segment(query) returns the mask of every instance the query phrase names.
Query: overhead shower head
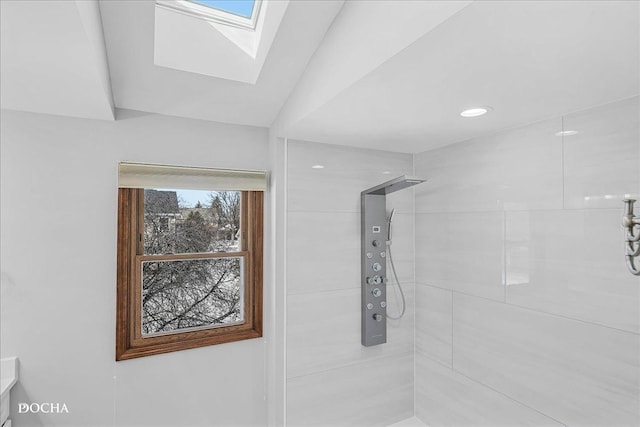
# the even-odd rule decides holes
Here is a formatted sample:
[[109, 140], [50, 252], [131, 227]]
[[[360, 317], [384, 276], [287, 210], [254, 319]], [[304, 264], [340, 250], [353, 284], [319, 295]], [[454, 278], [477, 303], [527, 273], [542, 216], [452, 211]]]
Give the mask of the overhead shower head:
[[412, 186], [426, 181], [426, 180], [414, 177], [404, 175], [379, 185], [371, 188], [362, 192], [362, 194], [380, 195], [384, 195], [392, 193]]

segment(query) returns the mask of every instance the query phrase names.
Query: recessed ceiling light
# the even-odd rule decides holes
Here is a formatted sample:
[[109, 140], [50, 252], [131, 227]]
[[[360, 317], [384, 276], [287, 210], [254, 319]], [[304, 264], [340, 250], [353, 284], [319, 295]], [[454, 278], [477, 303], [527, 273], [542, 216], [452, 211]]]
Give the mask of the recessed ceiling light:
[[325, 167], [322, 165], [313, 165], [312, 168], [315, 169], [322, 169]]
[[383, 170], [382, 174], [388, 175], [392, 173], [389, 171], [384, 171]]
[[485, 114], [489, 111], [489, 107], [475, 107], [477, 108], [473, 108], [462, 111], [460, 114], [463, 117], [476, 117], [481, 116]]
[[575, 135], [579, 132], [578, 131], [572, 130], [569, 130], [565, 131], [561, 131], [556, 133], [555, 135], [558, 136], [570, 136]]

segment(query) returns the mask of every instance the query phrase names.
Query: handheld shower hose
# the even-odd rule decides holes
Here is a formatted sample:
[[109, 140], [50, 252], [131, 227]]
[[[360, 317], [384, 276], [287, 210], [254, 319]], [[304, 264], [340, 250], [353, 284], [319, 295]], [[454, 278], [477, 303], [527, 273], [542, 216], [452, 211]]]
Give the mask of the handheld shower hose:
[[394, 263], [391, 248], [392, 241], [391, 238], [391, 224], [395, 210], [393, 208], [387, 220], [387, 228], [388, 232], [386, 244], [386, 249], [391, 266], [392, 273], [396, 284], [400, 293], [401, 299], [401, 308], [399, 316], [393, 316], [387, 313], [387, 318], [394, 320], [399, 320], [404, 316], [406, 309], [406, 304], [405, 297], [400, 281], [399, 281]]

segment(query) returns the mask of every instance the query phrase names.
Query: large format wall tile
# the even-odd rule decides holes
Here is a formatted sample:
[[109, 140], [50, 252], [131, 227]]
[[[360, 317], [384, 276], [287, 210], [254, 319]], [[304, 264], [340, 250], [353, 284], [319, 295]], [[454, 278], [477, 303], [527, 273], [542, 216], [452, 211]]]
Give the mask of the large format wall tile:
[[454, 299], [453, 348], [453, 365], [454, 369], [543, 413], [567, 425], [638, 425], [640, 421], [640, 357], [639, 353], [640, 337], [635, 334], [500, 303], [455, 293]]
[[[418, 154], [415, 163], [416, 173], [430, 180], [416, 189], [416, 354], [444, 374], [451, 354], [456, 387], [446, 388], [432, 376], [421, 374], [418, 360], [416, 412], [432, 425], [525, 424], [546, 424], [545, 420], [530, 420], [524, 415], [500, 419], [509, 409], [500, 409], [506, 396], [567, 425], [639, 425], [640, 409], [640, 279], [625, 271], [620, 221], [624, 194], [640, 193], [640, 138], [638, 134], [638, 97], [598, 108]], [[564, 130], [578, 130], [576, 136], [556, 136], [564, 120]], [[441, 385], [430, 390], [436, 394], [425, 400], [423, 390], [432, 382]], [[445, 309], [447, 290], [453, 291], [452, 314]], [[452, 326], [452, 349], [447, 353], [447, 320]], [[503, 211], [504, 218], [492, 217], [490, 211]], [[464, 388], [473, 388], [470, 383], [482, 388], [465, 394]], [[439, 292], [423, 284], [441, 288], [441, 295], [425, 295]]]
[[507, 273], [507, 302], [569, 317], [597, 323], [637, 333], [640, 332], [640, 278], [629, 274], [625, 265], [620, 222], [621, 211], [608, 210], [583, 210], [512, 212], [507, 213]]
[[[327, 211], [360, 212], [360, 192], [401, 175], [411, 175], [413, 170], [413, 160], [411, 155], [396, 153], [298, 141], [291, 141], [288, 145], [288, 198], [287, 202], [289, 211]], [[409, 190], [394, 197], [393, 202], [398, 210], [404, 212], [413, 212], [413, 197]], [[313, 165], [323, 165], [323, 169], [313, 169]]]
[[564, 131], [578, 131], [575, 135], [564, 137], [564, 164], [565, 208], [598, 208], [609, 207], [622, 210], [621, 200], [627, 195], [640, 196], [640, 144], [639, 119], [640, 111], [639, 98], [635, 97], [600, 107], [569, 115], [564, 118]]
[[450, 369], [432, 361], [416, 352], [416, 416], [430, 427], [444, 426], [561, 426], [562, 424], [538, 412], [460, 374]]
[[[413, 341], [414, 315], [413, 311], [414, 293], [413, 285], [405, 284], [404, 289], [408, 309], [401, 320], [387, 320], [387, 344], [369, 347], [361, 346], [360, 309], [360, 289], [290, 295], [287, 300], [287, 377], [294, 377], [318, 372], [368, 360], [393, 355], [400, 355], [412, 352], [414, 347]], [[394, 315], [398, 312], [396, 299], [393, 290], [388, 290], [388, 311]]]
[[452, 291], [441, 289], [425, 285], [417, 284], [415, 291], [416, 308], [415, 317], [415, 350], [447, 366], [451, 366], [452, 356]]
[[[401, 175], [411, 175], [414, 160], [411, 155], [304, 142], [290, 141], [288, 145], [287, 176], [287, 241], [286, 254], [287, 276], [287, 425], [387, 425], [413, 415], [414, 287], [413, 189], [407, 189], [390, 195], [387, 199], [387, 210], [396, 209], [393, 224], [393, 251], [395, 263], [407, 297], [407, 313], [402, 320], [387, 320], [388, 343], [368, 348], [361, 346], [360, 281], [360, 207], [362, 191]], [[388, 312], [394, 315], [397, 311], [395, 284], [387, 289]], [[311, 168], [320, 164], [324, 168]]]
[[[414, 242], [415, 238], [414, 227], [414, 214], [395, 213], [391, 225], [391, 244], [390, 248], [400, 283], [413, 283], [414, 279]], [[392, 273], [392, 267], [388, 258], [387, 263], [387, 275], [392, 283], [395, 283]]]
[[517, 129], [510, 130], [416, 155], [416, 174], [428, 179], [428, 182], [416, 187], [416, 212], [455, 212], [534, 209], [556, 209], [562, 207], [562, 140], [554, 135], [561, 130], [561, 119], [557, 118]]
[[[388, 213], [390, 212], [392, 208], [395, 208], [396, 214], [399, 213], [414, 215], [414, 197], [416, 186], [412, 186], [386, 195], [386, 205]], [[392, 175], [387, 175], [379, 182], [381, 184], [391, 179], [397, 178], [403, 175], [407, 176], [411, 175], [406, 171], [401, 173], [397, 173]], [[416, 185], [426, 185], [425, 183]]]
[[413, 365], [413, 352], [400, 357], [387, 357], [360, 363], [311, 375], [287, 379], [287, 426], [360, 426], [364, 427], [385, 426], [412, 416], [414, 412], [413, 399], [414, 378]]
[[361, 244], [360, 231], [360, 214], [356, 213], [340, 212], [329, 213], [323, 212], [289, 212], [287, 218], [287, 293], [308, 292], [317, 292], [323, 290], [360, 288], [360, 248]]
[[[361, 255], [360, 214], [344, 212], [289, 212], [287, 222], [288, 227], [287, 240], [287, 293], [313, 292], [339, 289], [360, 288]], [[412, 283], [414, 278], [414, 250], [413, 215], [396, 213], [392, 223], [392, 253], [399, 280], [403, 283]], [[389, 278], [393, 276], [390, 263], [387, 270]]]
[[416, 214], [416, 282], [502, 301], [504, 300], [504, 288], [502, 281], [504, 212], [481, 212], [479, 213], [460, 213]]

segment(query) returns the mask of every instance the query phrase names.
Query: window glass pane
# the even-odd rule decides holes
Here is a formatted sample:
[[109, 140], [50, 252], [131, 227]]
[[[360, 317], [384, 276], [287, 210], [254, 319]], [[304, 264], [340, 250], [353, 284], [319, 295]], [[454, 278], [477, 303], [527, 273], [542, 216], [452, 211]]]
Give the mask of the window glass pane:
[[193, 2], [210, 8], [219, 10], [241, 16], [247, 18], [251, 17], [254, 5], [254, 0], [190, 0]]
[[142, 334], [147, 335], [196, 328], [242, 323], [244, 319], [243, 304], [244, 281], [243, 274], [243, 258], [239, 257], [184, 260], [160, 261], [142, 261]]
[[144, 189], [144, 255], [180, 253], [231, 252], [241, 250], [240, 239], [241, 191], [212, 191], [157, 189]]

